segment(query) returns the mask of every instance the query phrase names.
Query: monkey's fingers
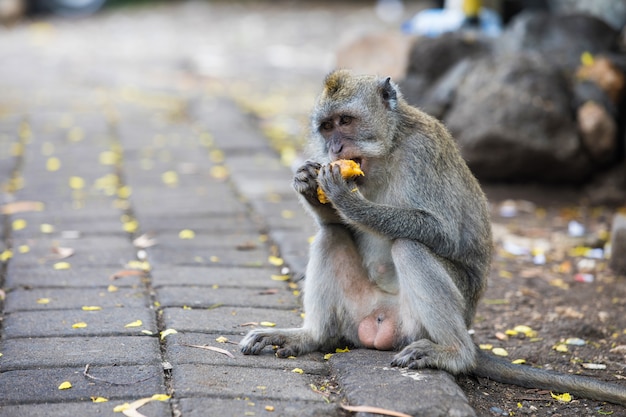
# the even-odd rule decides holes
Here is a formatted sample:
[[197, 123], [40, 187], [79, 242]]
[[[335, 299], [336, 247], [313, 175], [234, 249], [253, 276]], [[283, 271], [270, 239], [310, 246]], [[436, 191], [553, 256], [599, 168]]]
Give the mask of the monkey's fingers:
[[275, 345], [282, 346], [285, 342], [285, 338], [281, 335], [267, 330], [257, 329], [249, 332], [239, 344], [241, 352], [245, 355], [258, 355], [267, 346], [271, 346]]

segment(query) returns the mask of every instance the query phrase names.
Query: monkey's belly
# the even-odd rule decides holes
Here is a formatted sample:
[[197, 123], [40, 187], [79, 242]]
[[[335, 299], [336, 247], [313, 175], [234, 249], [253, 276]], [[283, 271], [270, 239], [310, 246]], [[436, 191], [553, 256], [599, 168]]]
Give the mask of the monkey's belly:
[[358, 336], [359, 340], [364, 347], [380, 350], [392, 350], [394, 347], [394, 341], [396, 333], [397, 323], [397, 317], [394, 311], [390, 309], [378, 309], [361, 321], [358, 328]]

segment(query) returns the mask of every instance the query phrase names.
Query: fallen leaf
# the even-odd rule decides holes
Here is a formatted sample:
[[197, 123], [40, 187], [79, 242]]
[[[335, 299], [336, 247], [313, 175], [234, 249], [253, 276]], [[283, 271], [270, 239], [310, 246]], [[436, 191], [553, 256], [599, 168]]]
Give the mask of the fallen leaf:
[[550, 392], [550, 394], [552, 397], [553, 398], [560, 402], [570, 402], [572, 399], [570, 394], [569, 393], [557, 394]]
[[98, 306], [82, 306], [82, 310], [85, 311], [98, 311], [102, 310], [102, 307]]
[[71, 268], [71, 265], [67, 262], [58, 262], [52, 265], [55, 270], [66, 270]]
[[104, 397], [95, 397], [93, 396], [89, 398], [91, 398], [92, 402], [97, 403], [108, 402], [108, 399]]
[[58, 387], [59, 390], [64, 390], [72, 388], [72, 384], [68, 381], [63, 381]]
[[216, 342], [221, 343], [226, 343], [230, 340], [229, 339], [223, 336], [219, 336], [221, 337], [215, 338]]
[[265, 410], [269, 412], [271, 412], [275, 411], [275, 407], [270, 405], [268, 405], [264, 407]]
[[136, 321], [129, 323], [124, 326], [126, 328], [139, 327], [143, 325], [142, 321], [140, 320], [136, 320]]
[[301, 374], [305, 373], [304, 372], [301, 368], [295, 368], [290, 372]]
[[504, 349], [502, 348], [494, 348], [493, 347], [492, 352], [494, 355], [503, 357], [508, 356], [508, 352]]
[[44, 223], [40, 225], [40, 232], [44, 234], [50, 234], [54, 232], [54, 227], [53, 225]]
[[165, 337], [166, 337], [173, 334], [177, 334], [178, 332], [174, 329], [170, 329], [172, 328], [168, 329], [167, 329], [161, 332], [160, 333], [160, 337], [162, 341]]
[[188, 229], [184, 229], [179, 232], [179, 239], [194, 239], [195, 237], [195, 232], [192, 230]]
[[178, 183], [179, 179], [178, 178], [178, 174], [174, 171], [167, 171], [162, 174], [162, 180], [164, 184], [171, 187], [175, 187]]
[[182, 343], [179, 345], [190, 347], [208, 350], [223, 354], [235, 360], [235, 356], [230, 352], [224, 349], [219, 348], [207, 345], [198, 345], [186, 344]]
[[482, 350], [491, 350], [493, 349], [493, 345], [491, 344], [480, 344], [479, 347]]
[[147, 234], [144, 234], [140, 236], [133, 240], [133, 245], [138, 248], [143, 249], [148, 248], [153, 246], [157, 243], [156, 239], [151, 236]]
[[22, 219], [17, 219], [12, 222], [12, 229], [15, 231], [17, 231], [25, 229], [27, 227], [27, 223], [26, 220]]
[[345, 349], [337, 348], [336, 347], [335, 353], [345, 353], [350, 351], [351, 350], [347, 347], [343, 348]]
[[14, 253], [10, 250], [8, 249], [1, 252], [0, 253], [0, 262], [5, 262], [12, 258], [13, 254]]
[[145, 271], [136, 269], [132, 269], [130, 270], [121, 270], [116, 272], [109, 277], [110, 280], [114, 280], [125, 277], [132, 276], [137, 276], [141, 277], [145, 275]]
[[275, 281], [285, 281], [289, 280], [290, 276], [288, 275], [271, 275], [271, 279]]
[[80, 190], [84, 188], [85, 184], [85, 182], [83, 178], [76, 176], [71, 176], [68, 182], [70, 187], [74, 190]]
[[50, 298], [38, 298], [36, 301], [37, 304], [47, 304], [51, 302]]
[[72, 328], [77, 329], [81, 328], [85, 328], [87, 327], [87, 323], [83, 322], [78, 322], [74, 324], [73, 323]]
[[326, 353], [328, 354], [325, 354], [323, 358], [325, 359], [323, 360], [328, 360], [335, 354], [331, 353]]
[[30, 247], [27, 245], [22, 245], [18, 246], [18, 251], [20, 254], [24, 254], [30, 252]]
[[10, 215], [24, 212], [43, 211], [45, 207], [44, 203], [36, 201], [17, 201], [11, 203], [5, 204], [0, 206], [0, 213], [3, 214]]
[[144, 261], [132, 260], [127, 263], [126, 267], [130, 269], [135, 269], [143, 271], [150, 271], [151, 267], [148, 261]]
[[272, 265], [277, 266], [281, 266], [284, 264], [284, 260], [282, 258], [275, 256], [269, 256], [268, 258], [268, 262]]
[[271, 322], [267, 321], [263, 321], [259, 323], [261, 326], [268, 327], [275, 327], [276, 325], [276, 323]]
[[367, 413], [378, 414], [395, 417], [411, 417], [411, 415], [400, 412], [395, 411], [377, 407], [367, 406], [352, 406], [341, 404], [342, 408], [348, 411], [358, 413]]
[[515, 359], [517, 360], [513, 360], [511, 363], [518, 365], [521, 365], [526, 363], [526, 360], [524, 359]]
[[53, 246], [51, 250], [53, 254], [52, 259], [58, 260], [62, 260], [71, 257], [75, 252], [74, 248], [65, 247]]

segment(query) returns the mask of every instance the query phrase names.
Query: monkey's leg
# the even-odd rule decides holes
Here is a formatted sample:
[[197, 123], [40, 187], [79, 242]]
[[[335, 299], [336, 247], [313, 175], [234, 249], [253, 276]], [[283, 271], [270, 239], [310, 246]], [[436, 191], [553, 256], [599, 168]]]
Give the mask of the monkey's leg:
[[360, 311], [361, 306], [367, 306], [367, 300], [372, 300], [373, 288], [369, 281], [351, 234], [346, 228], [340, 225], [326, 225], [321, 228], [312, 243], [304, 283], [303, 302], [305, 316], [302, 328], [284, 329], [254, 329], [239, 343], [243, 354], [258, 354], [265, 346], [278, 345], [277, 356], [282, 357], [294, 356], [328, 347], [337, 347], [343, 340], [358, 345], [358, 319], [365, 314]]
[[392, 365], [419, 368], [429, 367], [446, 370], [454, 374], [460, 373], [473, 368], [475, 361], [475, 347], [467, 331], [464, 319], [465, 302], [463, 296], [454, 283], [452, 274], [459, 273], [452, 263], [436, 255], [427, 247], [419, 242], [401, 239], [396, 241], [392, 248], [392, 256], [397, 270], [400, 292], [400, 313], [401, 339], [411, 343], [395, 356]]

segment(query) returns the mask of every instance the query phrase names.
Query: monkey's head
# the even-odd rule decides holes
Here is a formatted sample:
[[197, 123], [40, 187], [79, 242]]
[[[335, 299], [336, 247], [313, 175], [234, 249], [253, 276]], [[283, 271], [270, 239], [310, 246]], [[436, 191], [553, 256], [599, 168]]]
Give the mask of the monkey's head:
[[359, 163], [367, 176], [369, 161], [390, 155], [397, 127], [398, 116], [396, 112], [400, 95], [396, 85], [389, 78], [379, 78], [372, 76], [357, 76], [346, 70], [338, 70], [328, 75], [325, 81], [324, 88], [318, 99], [311, 118], [312, 127], [312, 147], [321, 162], [342, 159], [350, 159]]

